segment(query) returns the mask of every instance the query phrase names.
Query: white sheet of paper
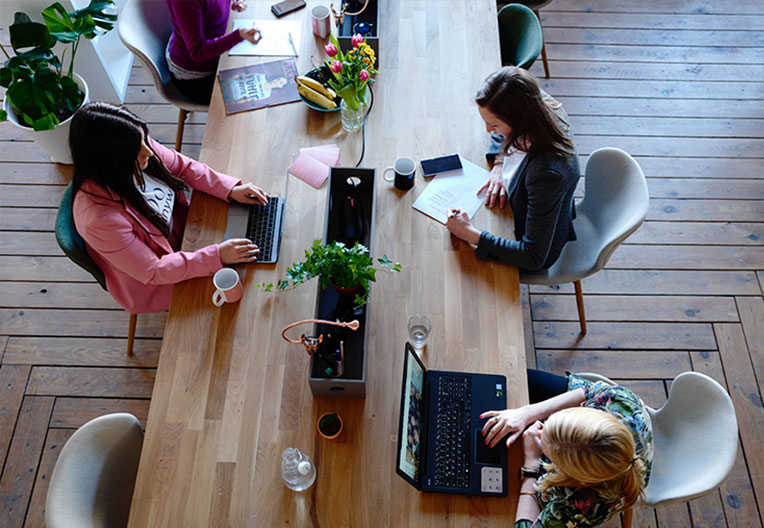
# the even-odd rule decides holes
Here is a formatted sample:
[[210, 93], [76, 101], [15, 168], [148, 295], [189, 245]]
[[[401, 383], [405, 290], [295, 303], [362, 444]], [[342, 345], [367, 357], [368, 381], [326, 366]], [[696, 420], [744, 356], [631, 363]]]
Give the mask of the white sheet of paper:
[[434, 177], [413, 204], [414, 208], [443, 224], [446, 222], [449, 209], [461, 207], [467, 211], [470, 219], [472, 219], [484, 202], [484, 193], [477, 196], [477, 192], [488, 179], [490, 172], [461, 157], [462, 170], [441, 174]]
[[[259, 20], [235, 19], [232, 27], [237, 30], [242, 27], [247, 28], [255, 27], [260, 31], [262, 37], [256, 45], [246, 41], [241, 42], [229, 50], [229, 55], [274, 56], [297, 56], [300, 49], [302, 26], [302, 20]], [[294, 48], [289, 40], [290, 33]]]

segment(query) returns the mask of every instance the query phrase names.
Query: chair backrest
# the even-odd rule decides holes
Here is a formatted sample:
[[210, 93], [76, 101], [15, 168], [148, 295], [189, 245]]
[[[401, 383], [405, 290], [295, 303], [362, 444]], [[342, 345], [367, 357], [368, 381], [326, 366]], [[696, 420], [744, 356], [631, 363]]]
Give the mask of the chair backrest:
[[73, 217], [73, 207], [72, 184], [70, 183], [67, 187], [62, 198], [57, 215], [55, 227], [55, 234], [57, 242], [66, 256], [75, 263], [93, 276], [98, 283], [102, 286], [104, 290], [107, 290], [104, 273], [100, 268], [92, 259], [87, 252], [84, 241], [77, 231], [75, 225]]
[[543, 45], [542, 29], [539, 21], [531, 9], [521, 4], [508, 4], [501, 9], [498, 14], [498, 22], [502, 65], [513, 65], [527, 70], [531, 67], [541, 52]]
[[141, 425], [134, 415], [123, 413], [103, 415], [90, 421], [77, 430], [66, 443], [61, 451], [50, 480], [46, 503], [45, 519], [48, 528], [107, 528], [127, 526], [128, 517], [143, 440]]
[[653, 507], [691, 500], [712, 491], [724, 481], [734, 465], [737, 453], [738, 439], [738, 430], [735, 412], [731, 399], [723, 387], [709, 377], [695, 372], [685, 372], [676, 377], [673, 381], [667, 402], [658, 411], [649, 409], [652, 415], [654, 453], [651, 476], [645, 491], [644, 504]]
[[173, 30], [171, 16], [165, 0], [127, 0], [119, 13], [118, 26], [119, 37], [125, 46], [139, 59], [149, 72], [160, 95], [171, 103], [188, 111], [207, 111], [207, 106], [191, 102], [178, 91], [172, 82], [165, 54], [165, 49]]
[[583, 200], [576, 204], [576, 217], [573, 223], [577, 239], [566, 243], [557, 261], [548, 270], [521, 273], [520, 282], [539, 284], [559, 284], [579, 280], [600, 270], [604, 267], [615, 249], [643, 223], [649, 209], [649, 196], [645, 176], [637, 163], [628, 153], [616, 148], [601, 148], [590, 154], [585, 173], [585, 192]]

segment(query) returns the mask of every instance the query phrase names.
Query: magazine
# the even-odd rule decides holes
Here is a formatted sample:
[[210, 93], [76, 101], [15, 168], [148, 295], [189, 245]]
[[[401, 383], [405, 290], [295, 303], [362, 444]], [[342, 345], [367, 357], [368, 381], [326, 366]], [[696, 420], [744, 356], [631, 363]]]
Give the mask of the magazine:
[[226, 109], [228, 115], [244, 111], [293, 102], [300, 100], [294, 78], [298, 73], [295, 58], [286, 59], [236, 68], [218, 72]]

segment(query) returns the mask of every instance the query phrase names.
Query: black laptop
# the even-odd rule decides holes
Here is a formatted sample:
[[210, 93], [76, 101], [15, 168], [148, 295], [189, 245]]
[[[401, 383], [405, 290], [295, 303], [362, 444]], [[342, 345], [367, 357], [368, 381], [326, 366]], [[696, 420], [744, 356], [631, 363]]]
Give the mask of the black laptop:
[[503, 441], [491, 449], [484, 444], [481, 432], [484, 422], [479, 415], [488, 410], [501, 410], [506, 408], [506, 376], [427, 370], [408, 341], [405, 350], [396, 471], [401, 477], [419, 490], [470, 495], [507, 496], [507, 450]]

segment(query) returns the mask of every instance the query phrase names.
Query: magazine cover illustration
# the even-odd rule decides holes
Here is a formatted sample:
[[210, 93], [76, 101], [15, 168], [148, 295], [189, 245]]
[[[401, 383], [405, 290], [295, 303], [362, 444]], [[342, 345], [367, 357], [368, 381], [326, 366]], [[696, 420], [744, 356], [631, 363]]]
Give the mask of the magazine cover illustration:
[[294, 77], [298, 74], [295, 60], [292, 58], [221, 71], [219, 75], [227, 114], [232, 114], [244, 111], [298, 101], [299, 97]]

